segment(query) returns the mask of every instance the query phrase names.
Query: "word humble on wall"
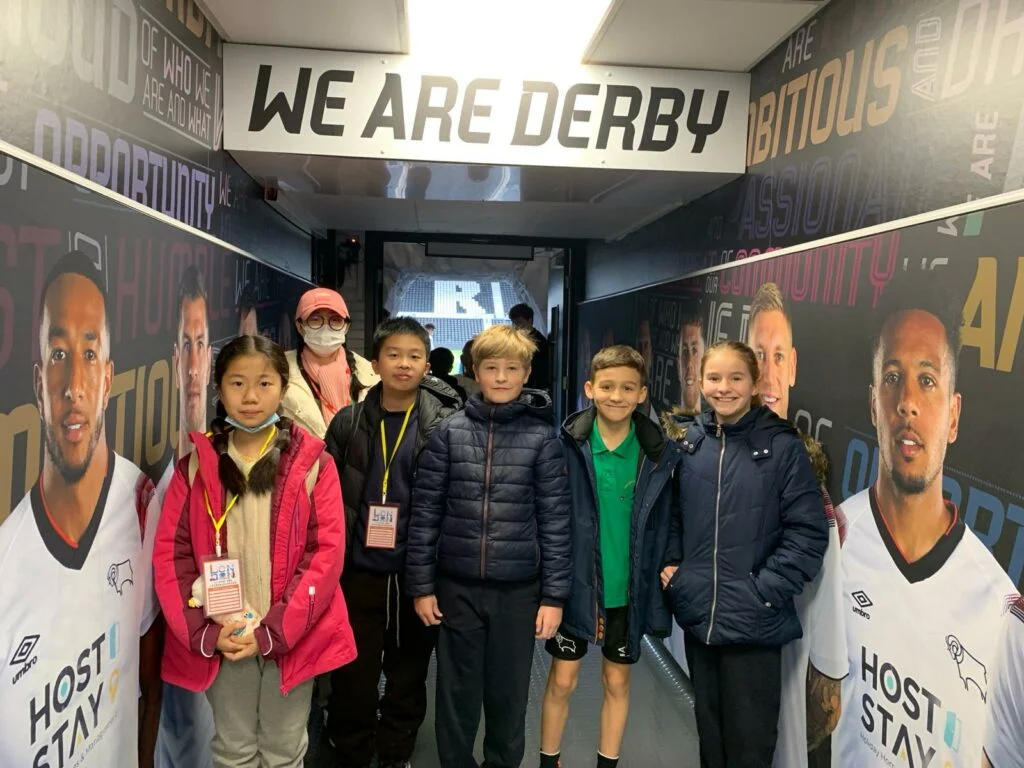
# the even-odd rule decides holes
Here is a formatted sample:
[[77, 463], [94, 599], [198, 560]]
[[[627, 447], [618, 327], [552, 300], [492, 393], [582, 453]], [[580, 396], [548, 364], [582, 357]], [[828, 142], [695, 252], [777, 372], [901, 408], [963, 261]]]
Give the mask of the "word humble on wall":
[[445, 161], [482, 160], [537, 165], [644, 167], [644, 162], [669, 163], [674, 170], [742, 170], [744, 123], [743, 109], [748, 93], [747, 75], [580, 66], [558, 79], [537, 78], [526, 72], [482, 72], [470, 77], [445, 71], [415, 70], [408, 56], [389, 60], [365, 54], [331, 53], [232, 45], [225, 46], [225, 147], [231, 149], [319, 153]]

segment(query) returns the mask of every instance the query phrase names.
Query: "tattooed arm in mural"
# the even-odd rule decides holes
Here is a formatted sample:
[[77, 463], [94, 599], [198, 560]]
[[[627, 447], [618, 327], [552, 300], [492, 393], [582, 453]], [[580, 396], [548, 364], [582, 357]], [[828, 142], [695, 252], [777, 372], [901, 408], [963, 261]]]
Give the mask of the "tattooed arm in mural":
[[837, 727], [841, 711], [841, 685], [842, 681], [828, 677], [815, 668], [813, 664], [809, 664], [807, 675], [807, 744], [809, 753], [819, 747]]

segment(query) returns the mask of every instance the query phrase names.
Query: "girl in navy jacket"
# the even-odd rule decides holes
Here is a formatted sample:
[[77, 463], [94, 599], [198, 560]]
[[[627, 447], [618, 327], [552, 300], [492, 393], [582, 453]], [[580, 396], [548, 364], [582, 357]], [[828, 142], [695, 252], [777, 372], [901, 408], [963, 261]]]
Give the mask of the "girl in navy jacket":
[[741, 342], [729, 341], [709, 347], [701, 363], [702, 391], [709, 408], [692, 420], [682, 437], [683, 458], [679, 475], [681, 514], [674, 517], [662, 582], [677, 623], [685, 630], [686, 657], [695, 694], [702, 763], [707, 768], [751, 768], [771, 765], [776, 742], [781, 683], [781, 646], [803, 635], [792, 599], [819, 571], [829, 537], [819, 486], [797, 430], [760, 403], [757, 397], [757, 360], [752, 350]]

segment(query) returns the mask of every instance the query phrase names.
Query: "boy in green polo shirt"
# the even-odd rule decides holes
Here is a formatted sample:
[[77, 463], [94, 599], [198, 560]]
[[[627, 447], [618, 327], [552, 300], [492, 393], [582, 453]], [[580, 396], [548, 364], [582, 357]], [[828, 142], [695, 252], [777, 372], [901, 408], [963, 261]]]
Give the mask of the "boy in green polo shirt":
[[676, 443], [666, 439], [659, 426], [636, 409], [647, 397], [647, 372], [643, 356], [631, 347], [619, 345], [600, 350], [593, 358], [584, 391], [594, 405], [567, 418], [560, 434], [566, 449], [573, 504], [573, 585], [558, 632], [544, 647], [553, 658], [543, 703], [540, 766], [546, 768], [559, 767], [560, 743], [568, 715], [569, 703], [588, 644], [602, 646], [604, 694], [597, 768], [611, 768], [617, 764], [627, 718], [630, 666], [639, 660], [642, 635], [668, 636], [672, 620], [662, 595], [658, 575], [676, 495], [673, 491], [675, 471], [682, 454]]

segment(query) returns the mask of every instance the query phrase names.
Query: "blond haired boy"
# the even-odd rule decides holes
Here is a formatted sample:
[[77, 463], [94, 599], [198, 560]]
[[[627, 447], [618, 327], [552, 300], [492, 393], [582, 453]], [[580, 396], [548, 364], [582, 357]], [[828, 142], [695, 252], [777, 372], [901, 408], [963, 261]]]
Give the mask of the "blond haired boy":
[[415, 598], [416, 612], [425, 625], [441, 625], [437, 650], [436, 735], [441, 765], [457, 768], [477, 765], [473, 753], [482, 705], [485, 718], [484, 765], [519, 767], [525, 748], [525, 718], [535, 640], [552, 638], [561, 620], [562, 604], [569, 597], [571, 574], [570, 496], [563, 450], [552, 424], [551, 399], [543, 392], [524, 389], [536, 345], [524, 332], [502, 324], [485, 329], [472, 344], [473, 369], [482, 392], [469, 397], [464, 410], [453, 415], [436, 428], [421, 456], [413, 493], [406, 568], [406, 591]]

